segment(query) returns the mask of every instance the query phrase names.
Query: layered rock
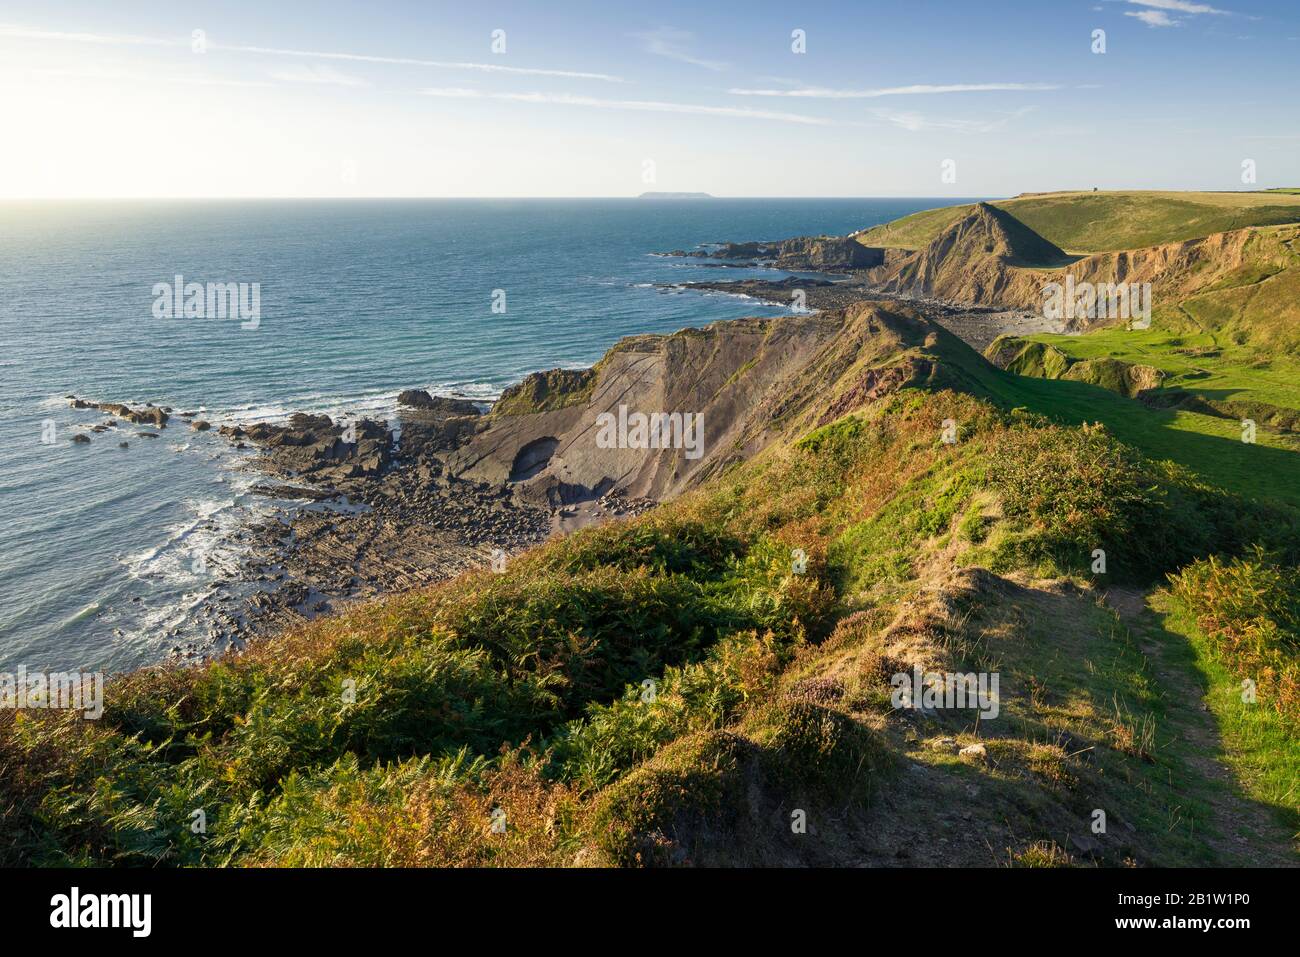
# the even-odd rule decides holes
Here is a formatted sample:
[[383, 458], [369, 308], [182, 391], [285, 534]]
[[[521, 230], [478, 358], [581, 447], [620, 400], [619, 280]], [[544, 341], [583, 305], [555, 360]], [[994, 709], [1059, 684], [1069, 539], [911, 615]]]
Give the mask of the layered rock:
[[[733, 320], [663, 336], [639, 336], [621, 341], [587, 377], [573, 377], [569, 391], [551, 391], [535, 411], [493, 412], [484, 428], [448, 457], [448, 471], [455, 476], [491, 483], [510, 482], [520, 498], [553, 506], [596, 498], [615, 488], [631, 496], [663, 499], [677, 494], [734, 462], [758, 453], [787, 428], [816, 426], [828, 413], [843, 414], [889, 390], [929, 379], [935, 371], [924, 357], [900, 355], [943, 337], [967, 348], [910, 308], [862, 303], [845, 310], [810, 316]], [[659, 417], [669, 440], [656, 442], [654, 431], [635, 436], [637, 415]], [[690, 422], [698, 423], [699, 432], [692, 437]]]
[[[920, 250], [887, 252], [884, 263], [866, 273], [865, 280], [880, 294], [942, 300], [946, 302], [1042, 311], [1050, 286], [1150, 285], [1151, 308], [1171, 307], [1188, 299], [1204, 298], [1208, 311], [1244, 316], [1255, 298], [1266, 304], [1267, 315], [1289, 317], [1287, 321], [1251, 325], [1247, 319], [1230, 321], [1230, 329], [1275, 348], [1290, 348], [1300, 341], [1300, 314], [1294, 293], [1300, 282], [1300, 256], [1295, 249], [1300, 230], [1295, 226], [1253, 227], [1139, 249], [1100, 253], [1073, 259], [1003, 210], [980, 202]], [[1130, 319], [1107, 308], [1094, 315], [1077, 314], [1064, 317], [1062, 329], [1073, 332]]]
[[866, 246], [852, 239], [843, 237], [799, 237], [781, 243], [774, 265], [782, 269], [822, 272], [842, 272], [878, 267], [884, 263], [884, 250]]

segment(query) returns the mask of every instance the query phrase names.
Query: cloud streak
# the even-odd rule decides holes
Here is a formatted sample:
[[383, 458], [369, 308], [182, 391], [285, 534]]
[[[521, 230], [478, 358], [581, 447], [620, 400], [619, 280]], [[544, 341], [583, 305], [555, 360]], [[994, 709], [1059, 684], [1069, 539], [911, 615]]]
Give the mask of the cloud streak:
[[868, 89], [839, 89], [819, 87], [788, 89], [763, 89], [733, 88], [727, 91], [731, 94], [745, 96], [832, 99], [867, 99], [894, 96], [951, 94], [956, 93], [1006, 91], [1048, 91], [1061, 89], [1060, 85], [1040, 83], [979, 83], [975, 84], [916, 85]]
[[688, 32], [669, 28], [663, 28], [650, 32], [631, 34], [642, 41], [644, 50], [651, 54], [717, 72], [727, 69], [729, 65], [725, 62], [700, 58], [690, 52], [689, 47], [694, 41], [694, 35]]
[[[313, 51], [285, 48], [222, 44], [209, 40], [206, 49], [247, 54], [398, 65], [507, 74], [593, 80], [615, 83], [624, 83], [622, 78], [602, 73], [508, 66], [501, 64], [436, 60], [329, 51]], [[0, 23], [0, 37], [107, 45], [189, 48], [191, 41], [188, 37], [178, 39], [121, 34], [95, 34], [41, 30]]]
[[249, 54], [272, 55], [372, 63], [429, 67], [434, 68], [520, 75], [545, 76], [578, 79], [587, 79], [618, 83], [625, 82], [619, 77], [601, 73], [518, 67], [475, 62], [445, 61], [337, 52], [313, 51], [252, 46], [229, 46], [209, 43], [209, 48]]
[[1026, 107], [993, 120], [979, 120], [932, 118], [913, 111], [892, 111], [883, 109], [873, 110], [872, 114], [882, 120], [911, 132], [922, 132], [936, 130], [985, 134], [1003, 129], [1013, 120], [1031, 112], [1033, 108]]
[[360, 87], [369, 86], [368, 82], [361, 78], [340, 72], [329, 66], [324, 65], [302, 64], [275, 71], [270, 74], [273, 79], [283, 82], [350, 87]]
[[599, 109], [644, 112], [654, 112], [767, 120], [808, 125], [833, 125], [831, 120], [797, 114], [737, 107], [726, 107], [658, 101], [608, 99], [592, 97], [534, 92], [515, 93], [505, 92], [490, 92], [461, 88], [427, 88], [419, 91], [421, 95], [452, 99], [485, 99], [534, 104], [551, 104]]
[[[1145, 8], [1139, 11], [1125, 11], [1124, 15], [1138, 20], [1153, 28], [1179, 27], [1184, 23], [1186, 18], [1204, 14], [1226, 16], [1232, 15], [1230, 11], [1219, 9], [1208, 4], [1186, 0], [1125, 0], [1128, 4]], [[1184, 15], [1179, 17], [1172, 14]]]

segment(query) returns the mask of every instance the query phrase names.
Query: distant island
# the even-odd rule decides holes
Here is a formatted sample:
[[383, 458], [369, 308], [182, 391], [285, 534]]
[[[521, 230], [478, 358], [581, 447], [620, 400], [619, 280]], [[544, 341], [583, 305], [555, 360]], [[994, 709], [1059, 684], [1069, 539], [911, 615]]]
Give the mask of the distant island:
[[640, 194], [638, 198], [645, 199], [695, 199], [714, 198], [706, 192], [657, 192], [651, 191]]

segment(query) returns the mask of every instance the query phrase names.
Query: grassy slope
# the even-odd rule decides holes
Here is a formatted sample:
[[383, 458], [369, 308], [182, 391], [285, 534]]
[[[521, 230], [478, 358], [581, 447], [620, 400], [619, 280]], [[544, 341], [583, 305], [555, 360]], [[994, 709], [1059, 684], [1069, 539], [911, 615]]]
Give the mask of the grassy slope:
[[871, 228], [858, 235], [857, 240], [867, 246], [913, 250], [921, 248], [931, 241], [946, 228], [969, 213], [974, 207], [969, 204], [921, 211]]
[[[1068, 253], [1081, 255], [1099, 252], [1131, 249], [1194, 238], [1248, 226], [1270, 225], [1300, 221], [1300, 197], [1278, 192], [1214, 193], [1127, 191], [1036, 194], [992, 202]], [[856, 238], [865, 245], [916, 250], [935, 238], [942, 230], [970, 211], [969, 205], [924, 211], [866, 231]]]
[[[1286, 533], [1286, 518], [1198, 489], [1176, 473], [1141, 462], [1104, 434], [1006, 413], [964, 393], [907, 390], [785, 446], [647, 517], [559, 540], [512, 564], [504, 575], [479, 574], [327, 618], [215, 666], [143, 671], [112, 686], [106, 718], [95, 726], [52, 713], [0, 715], [0, 857], [23, 861], [324, 864], [753, 863], [897, 863], [898, 848], [939, 848], [929, 863], [1141, 862], [1172, 865], [1269, 859], [1265, 841], [1226, 849], [1216, 845], [1215, 800], [1273, 816], [1282, 810], [1213, 781], [1169, 736], [1195, 702], [1165, 694], [1129, 638], [1086, 592], [1034, 576], [1083, 575], [1099, 542], [1110, 551], [1113, 577], [1148, 577], [1207, 553]], [[891, 709], [886, 677], [915, 664], [947, 670], [1002, 670], [1004, 718], [976, 724], [969, 712], [923, 715]], [[941, 338], [932, 348], [958, 361], [948, 373], [991, 393], [1018, 385]], [[1108, 811], [1109, 836], [1090, 835], [1094, 808]], [[960, 423], [956, 446], [938, 441], [944, 418]], [[208, 832], [195, 836], [188, 826], [195, 807], [207, 811]], [[789, 830], [793, 810], [808, 814], [806, 841]], [[807, 572], [791, 573], [791, 548], [808, 552]], [[952, 747], [980, 741], [986, 754], [964, 759]], [[505, 833], [490, 829], [495, 808], [506, 811]], [[959, 569], [980, 564], [1010, 578]]]
[[1283, 354], [1266, 359], [1250, 348], [1219, 344], [1212, 334], [1184, 334], [1154, 328], [1146, 330], [1102, 329], [1082, 336], [1034, 335], [1025, 339], [1049, 344], [1075, 359], [1111, 357], [1128, 362], [1150, 365], [1166, 373], [1163, 388], [1178, 389], [1215, 401], [1261, 403], [1287, 410], [1300, 410], [1300, 361], [1295, 357]]
[[[1174, 461], [1220, 486], [1260, 500], [1276, 500], [1300, 506], [1300, 440], [1258, 428], [1255, 445], [1242, 443], [1240, 421], [1191, 411], [1153, 408], [1088, 383], [1010, 376], [954, 350], [953, 359], [972, 383], [1011, 407], [1022, 406], [1066, 423], [1102, 422], [1119, 438], [1154, 458]], [[1111, 330], [1078, 337], [1034, 336], [1029, 339], [1048, 342], [1081, 358], [1114, 354], [1105, 348], [1107, 342], [1156, 341], [1154, 333]], [[1262, 370], [1253, 370], [1252, 382], [1267, 381], [1258, 394], [1272, 398], [1300, 398], [1283, 371], [1265, 379]], [[1136, 352], [1122, 357], [1164, 367], [1149, 354]], [[1238, 373], [1230, 368], [1220, 374], [1229, 378]], [[1282, 359], [1283, 368], [1294, 366], [1291, 359]]]

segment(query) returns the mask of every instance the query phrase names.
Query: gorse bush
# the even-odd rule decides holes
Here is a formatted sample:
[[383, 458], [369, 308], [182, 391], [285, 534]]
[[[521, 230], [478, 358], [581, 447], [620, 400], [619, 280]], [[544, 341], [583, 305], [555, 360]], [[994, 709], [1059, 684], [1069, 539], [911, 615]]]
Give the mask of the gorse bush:
[[1276, 556], [1257, 549], [1250, 557], [1225, 559], [1215, 556], [1195, 562], [1170, 578], [1173, 592], [1194, 614], [1199, 628], [1222, 648], [1225, 658], [1236, 678], [1255, 682], [1259, 701], [1294, 719], [1300, 719], [1300, 568], [1281, 563]]
[[641, 685], [629, 685], [622, 697], [608, 704], [591, 704], [585, 717], [568, 725], [553, 742], [554, 773], [589, 791], [601, 788], [655, 752], [663, 743], [690, 731], [724, 727], [736, 717], [753, 698], [769, 688], [781, 665], [788, 660], [792, 647], [769, 632], [762, 636], [753, 631], [728, 637], [719, 642], [702, 661], [666, 669], [661, 681], [648, 680]]
[[1274, 508], [1252, 504], [1207, 485], [1172, 463], [1151, 461], [1114, 439], [1100, 426], [1073, 428], [1051, 427], [1012, 431], [999, 439], [988, 470], [989, 483], [1001, 496], [1006, 516], [1027, 524], [1030, 535], [1011, 541], [1009, 565], [1046, 560], [1065, 570], [1088, 570], [1094, 548], [1106, 552], [1108, 576], [1148, 583], [1201, 555], [1216, 551], [1237, 552], [1256, 542], [1294, 542], [1295, 517]]

